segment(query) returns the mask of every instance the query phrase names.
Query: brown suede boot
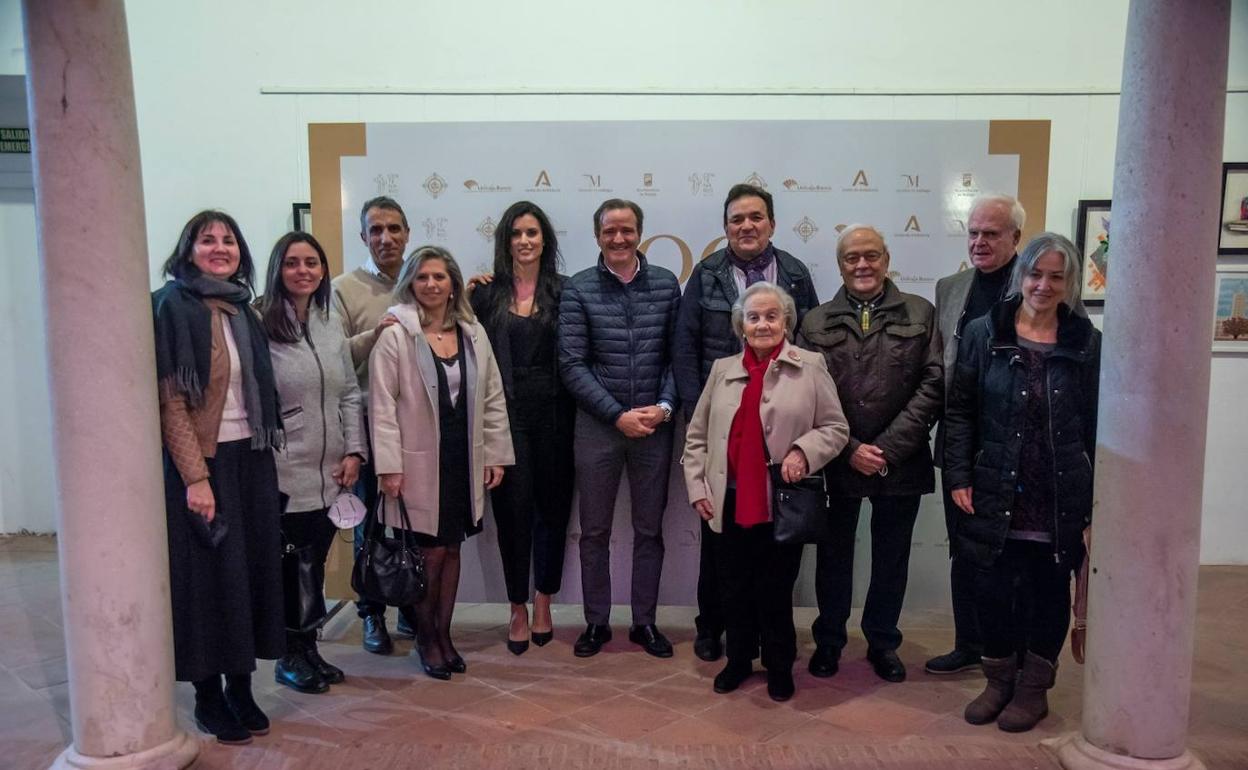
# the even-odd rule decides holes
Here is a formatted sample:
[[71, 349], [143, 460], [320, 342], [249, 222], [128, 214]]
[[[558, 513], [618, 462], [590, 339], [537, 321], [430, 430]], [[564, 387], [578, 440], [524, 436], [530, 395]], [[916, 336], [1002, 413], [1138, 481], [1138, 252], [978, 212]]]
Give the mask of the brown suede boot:
[[998, 727], [1005, 732], [1023, 732], [1031, 730], [1048, 712], [1047, 691], [1054, 685], [1057, 665], [1029, 651], [1025, 656], [1013, 699], [998, 718]]
[[982, 725], [994, 721], [1007, 706], [1015, 692], [1015, 681], [1018, 669], [1016, 656], [1010, 656], [1003, 658], [982, 657], [982, 667], [987, 680], [985, 690], [966, 707], [964, 717], [967, 722], [974, 725]]

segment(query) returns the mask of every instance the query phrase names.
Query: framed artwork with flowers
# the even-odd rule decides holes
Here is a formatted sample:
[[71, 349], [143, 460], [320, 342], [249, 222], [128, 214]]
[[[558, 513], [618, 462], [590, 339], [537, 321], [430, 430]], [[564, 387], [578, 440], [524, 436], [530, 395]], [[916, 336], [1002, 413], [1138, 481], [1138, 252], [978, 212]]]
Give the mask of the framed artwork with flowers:
[[1076, 222], [1076, 234], [1074, 242], [1083, 257], [1083, 266], [1081, 286], [1081, 299], [1085, 305], [1103, 305], [1106, 295], [1110, 238], [1110, 219], [1111, 201], [1107, 199], [1079, 200]]

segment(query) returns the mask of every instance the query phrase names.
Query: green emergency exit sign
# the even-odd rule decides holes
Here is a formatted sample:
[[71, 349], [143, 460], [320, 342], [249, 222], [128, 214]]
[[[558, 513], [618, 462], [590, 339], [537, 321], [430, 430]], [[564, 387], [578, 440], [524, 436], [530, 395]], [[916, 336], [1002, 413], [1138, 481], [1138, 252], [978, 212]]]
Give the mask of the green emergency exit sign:
[[0, 128], [0, 153], [9, 154], [30, 154], [31, 150], [30, 141], [30, 130], [26, 128]]

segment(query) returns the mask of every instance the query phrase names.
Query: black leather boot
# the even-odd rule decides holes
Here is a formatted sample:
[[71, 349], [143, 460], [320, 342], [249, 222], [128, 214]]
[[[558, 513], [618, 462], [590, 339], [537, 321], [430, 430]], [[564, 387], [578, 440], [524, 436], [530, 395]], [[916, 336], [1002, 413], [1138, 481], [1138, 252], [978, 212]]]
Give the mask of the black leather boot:
[[329, 685], [306, 655], [304, 642], [300, 635], [288, 633], [287, 644], [287, 653], [276, 662], [274, 670], [275, 681], [299, 692], [314, 694], [324, 693], [329, 689]]

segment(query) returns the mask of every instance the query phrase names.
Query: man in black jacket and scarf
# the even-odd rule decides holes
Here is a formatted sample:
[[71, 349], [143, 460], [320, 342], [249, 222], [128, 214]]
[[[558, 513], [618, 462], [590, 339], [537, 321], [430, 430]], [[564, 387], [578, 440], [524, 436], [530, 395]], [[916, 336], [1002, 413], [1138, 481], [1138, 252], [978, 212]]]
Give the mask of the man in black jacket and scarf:
[[[819, 304], [809, 270], [800, 260], [774, 246], [770, 240], [775, 228], [774, 207], [772, 195], [757, 185], [736, 184], [729, 191], [724, 204], [723, 223], [728, 246], [711, 254], [694, 267], [680, 302], [673, 352], [673, 369], [686, 420], [690, 418], [715, 360], [742, 352], [742, 343], [731, 328], [731, 306], [749, 285], [763, 280], [779, 285], [794, 298], [799, 326], [805, 313]], [[699, 613], [695, 620], [697, 635], [694, 645], [695, 654], [702, 660], [715, 661], [722, 653], [723, 616], [713, 542], [715, 535], [704, 521], [701, 527], [700, 566], [697, 591]]]
[[922, 495], [934, 491], [934, 472], [928, 437], [942, 407], [941, 347], [932, 304], [917, 295], [902, 293], [888, 277], [889, 253], [882, 234], [870, 225], [847, 225], [837, 241], [837, 260], [845, 284], [832, 299], [807, 314], [800, 328], [799, 343], [824, 355], [837, 387], [851, 432], [848, 446], [825, 469], [831, 500], [832, 539], [817, 546], [816, 591], [820, 613], [812, 628], [817, 648], [808, 665], [813, 676], [826, 677], [836, 674], [851, 606], [855, 535], [863, 497], [871, 500], [871, 578], [862, 617], [862, 629], [868, 644], [867, 657], [878, 677], [895, 683], [905, 679], [906, 670], [896, 652], [903, 638], [897, 626], [907, 585], [911, 538]]

